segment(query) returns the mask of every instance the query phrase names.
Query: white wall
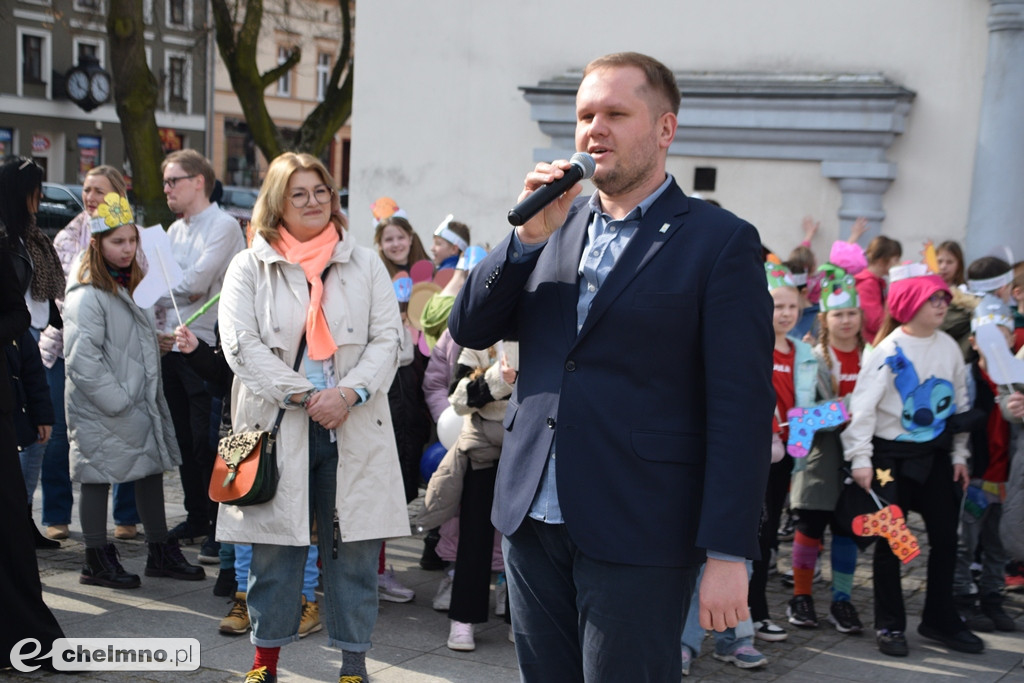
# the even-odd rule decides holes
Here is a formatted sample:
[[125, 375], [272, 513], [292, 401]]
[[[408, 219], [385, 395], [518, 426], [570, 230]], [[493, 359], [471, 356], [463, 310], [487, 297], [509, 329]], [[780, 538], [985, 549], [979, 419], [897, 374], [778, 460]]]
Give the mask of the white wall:
[[[674, 70], [814, 72], [880, 72], [916, 93], [905, 131], [890, 148], [889, 159], [899, 165], [898, 177], [886, 195], [884, 232], [904, 242], [905, 253], [912, 254], [921, 240], [964, 237], [987, 41], [988, 0], [788, 0], [774, 3], [761, 0], [651, 0], [626, 7], [612, 0], [491, 3], [455, 0], [426, 4], [417, 0], [379, 0], [359, 5], [350, 201], [353, 228], [360, 243], [369, 244], [372, 220], [368, 205], [379, 195], [390, 195], [403, 207], [424, 239], [449, 211], [474, 228], [474, 241], [495, 243], [509, 229], [504, 216], [521, 191], [523, 175], [532, 167], [532, 150], [550, 144], [530, 118], [530, 108], [518, 88], [584, 65], [592, 58], [612, 51], [633, 50], [652, 54]], [[821, 217], [823, 229], [814, 246], [823, 252], [838, 232], [839, 191], [834, 182], [822, 177], [817, 163], [675, 158], [669, 164], [684, 190], [689, 191], [695, 164], [717, 166], [720, 191], [712, 196], [760, 227], [766, 242], [783, 252], [799, 241], [800, 217], [809, 213]]]

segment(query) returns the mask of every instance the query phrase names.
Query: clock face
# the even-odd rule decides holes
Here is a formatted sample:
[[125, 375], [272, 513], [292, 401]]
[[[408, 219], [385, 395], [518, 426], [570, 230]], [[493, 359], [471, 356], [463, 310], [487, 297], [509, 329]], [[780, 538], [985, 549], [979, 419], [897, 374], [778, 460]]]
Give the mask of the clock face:
[[69, 75], [66, 82], [66, 90], [71, 99], [75, 101], [80, 101], [85, 99], [89, 93], [89, 77], [85, 72], [79, 69], [73, 69]]
[[90, 92], [94, 100], [100, 104], [106, 102], [110, 94], [110, 85], [109, 76], [104, 72], [97, 72], [92, 75], [90, 79]]

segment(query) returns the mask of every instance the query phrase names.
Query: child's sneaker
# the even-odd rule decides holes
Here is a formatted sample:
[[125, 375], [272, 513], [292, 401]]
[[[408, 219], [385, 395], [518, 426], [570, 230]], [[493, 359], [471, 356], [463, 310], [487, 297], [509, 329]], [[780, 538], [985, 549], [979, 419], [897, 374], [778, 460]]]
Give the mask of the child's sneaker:
[[850, 601], [833, 601], [831, 605], [828, 620], [835, 625], [837, 631], [849, 634], [860, 634], [863, 630], [863, 626], [858, 616], [856, 609]]
[[681, 648], [682, 664], [682, 676], [689, 676], [693, 657], [693, 654], [688, 646], [682, 644]]
[[397, 579], [395, 575], [392, 567], [388, 567], [383, 573], [378, 575], [378, 593], [379, 599], [392, 602], [401, 603], [412, 601], [415, 596], [415, 592], [401, 584]]
[[722, 653], [714, 652], [713, 657], [718, 660], [732, 663], [739, 668], [744, 669], [756, 668], [765, 666], [769, 663], [767, 657], [750, 645], [743, 645], [728, 653]]
[[769, 642], [777, 642], [786, 640], [789, 634], [781, 627], [775, 624], [769, 619], [753, 622], [754, 634], [756, 638]]
[[818, 622], [814, 607], [812, 595], [796, 595], [789, 602], [787, 608], [787, 615], [789, 623], [799, 627], [808, 628], [817, 628]]

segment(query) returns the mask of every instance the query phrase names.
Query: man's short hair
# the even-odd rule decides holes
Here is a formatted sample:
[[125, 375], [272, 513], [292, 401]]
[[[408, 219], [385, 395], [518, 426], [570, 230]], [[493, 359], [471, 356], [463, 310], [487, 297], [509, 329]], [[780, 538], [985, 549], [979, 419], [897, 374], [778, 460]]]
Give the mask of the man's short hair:
[[664, 111], [651, 112], [658, 116], [666, 112], [677, 114], [680, 108], [681, 96], [675, 76], [664, 64], [649, 56], [634, 52], [622, 52], [609, 54], [593, 60], [585, 68], [583, 73], [584, 78], [596, 69], [607, 68], [635, 67], [640, 69], [645, 75], [646, 80], [652, 91], [663, 101]]
[[165, 171], [168, 164], [175, 163], [188, 175], [201, 175], [204, 179], [204, 187], [207, 199], [211, 197], [215, 184], [215, 174], [211, 163], [200, 153], [192, 149], [183, 149], [170, 153], [161, 164], [161, 171]]

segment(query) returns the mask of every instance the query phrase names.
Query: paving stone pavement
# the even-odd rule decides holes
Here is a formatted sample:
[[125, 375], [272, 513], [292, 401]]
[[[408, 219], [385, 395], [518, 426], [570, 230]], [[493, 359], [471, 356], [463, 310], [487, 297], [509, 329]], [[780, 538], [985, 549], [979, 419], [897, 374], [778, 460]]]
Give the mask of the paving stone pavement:
[[[911, 683], [919, 681], [1024, 682], [1024, 593], [1008, 593], [1006, 606], [1021, 630], [1008, 634], [982, 634], [988, 648], [983, 655], [964, 655], [920, 639], [915, 630], [923, 600], [927, 550], [905, 567], [903, 586], [910, 620], [908, 633], [911, 655], [903, 659], [881, 656], [870, 633], [859, 636], [840, 635], [824, 618], [830, 600], [828, 552], [823, 553], [823, 577], [814, 590], [821, 627], [802, 630], [785, 623], [785, 607], [790, 595], [776, 575], [769, 580], [769, 601], [773, 618], [790, 632], [785, 642], [756, 644], [771, 660], [765, 669], [743, 670], [711, 658], [711, 639], [704, 643], [703, 654], [693, 664], [689, 681], [877, 681]], [[60, 549], [37, 552], [45, 598], [69, 637], [191, 637], [200, 640], [201, 668], [193, 672], [77, 672], [72, 674], [0, 672], [0, 678], [17, 681], [46, 679], [107, 682], [150, 681], [241, 682], [252, 660], [253, 648], [247, 636], [223, 636], [216, 629], [231, 603], [211, 594], [216, 567], [206, 566], [208, 578], [200, 583], [143, 577], [143, 586], [137, 590], [117, 591], [77, 583], [84, 550], [77, 518], [71, 526], [72, 534]], [[421, 570], [418, 564], [423, 542], [421, 533], [389, 542], [387, 556], [401, 582], [417, 591], [414, 602], [403, 604], [382, 602], [367, 665], [373, 683], [433, 683], [438, 681], [500, 683], [519, 681], [513, 645], [507, 641], [507, 628], [499, 616], [477, 628], [477, 650], [466, 653], [450, 651], [446, 646], [449, 620], [430, 606], [442, 572]], [[280, 682], [336, 681], [341, 653], [327, 647], [325, 630], [282, 649], [279, 671]], [[859, 557], [852, 599], [870, 632], [871, 614], [870, 552]], [[141, 574], [145, 563], [146, 541], [142, 538], [116, 542], [127, 570]], [[164, 476], [168, 526], [185, 519], [177, 473]], [[910, 525], [926, 547], [926, 536], [920, 517], [910, 516]], [[789, 542], [780, 547], [780, 570], [788, 569]], [[185, 555], [195, 563], [199, 545], [185, 547]], [[35, 519], [40, 520], [40, 493], [36, 492]], [[409, 506], [414, 513], [421, 499]]]

